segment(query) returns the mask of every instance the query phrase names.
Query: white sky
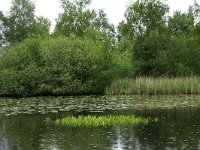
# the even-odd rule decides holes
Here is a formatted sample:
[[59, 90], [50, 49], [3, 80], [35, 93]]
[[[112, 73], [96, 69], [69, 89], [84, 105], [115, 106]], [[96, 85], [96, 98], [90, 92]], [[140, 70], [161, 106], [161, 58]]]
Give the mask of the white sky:
[[[93, 0], [92, 7], [96, 9], [103, 8], [104, 10], [107, 14], [110, 22], [117, 26], [120, 21], [123, 20], [124, 16], [124, 13], [128, 5], [132, 0]], [[34, 0], [36, 5], [36, 15], [38, 16], [42, 16], [46, 17], [51, 20], [52, 25], [52, 29], [55, 24], [55, 19], [59, 16], [57, 15], [61, 12], [59, 0]], [[183, 11], [183, 12], [187, 11], [189, 4], [190, 6], [193, 2], [193, 0], [167, 0], [167, 2], [169, 5], [171, 9], [171, 11], [178, 10]], [[0, 0], [0, 10], [1, 10], [6, 13], [7, 12], [9, 12], [9, 8], [11, 4], [11, 0]], [[198, 3], [200, 3], [200, 0], [197, 0]]]

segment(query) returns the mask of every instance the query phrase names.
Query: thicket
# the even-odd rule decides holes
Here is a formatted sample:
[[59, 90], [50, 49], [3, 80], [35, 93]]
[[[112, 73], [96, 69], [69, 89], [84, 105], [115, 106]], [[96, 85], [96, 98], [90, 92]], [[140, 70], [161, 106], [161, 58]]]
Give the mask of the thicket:
[[69, 95], [92, 94], [100, 94], [104, 93], [104, 90], [111, 80], [112, 79], [110, 71], [111, 65], [112, 65], [110, 53], [106, 50], [104, 45], [99, 42], [94, 42], [90, 40], [84, 39], [54, 38], [56, 39], [28, 39], [21, 43], [17, 46], [8, 47], [0, 52], [0, 86], [0, 95], [29, 95], [27, 96], [36, 95]]

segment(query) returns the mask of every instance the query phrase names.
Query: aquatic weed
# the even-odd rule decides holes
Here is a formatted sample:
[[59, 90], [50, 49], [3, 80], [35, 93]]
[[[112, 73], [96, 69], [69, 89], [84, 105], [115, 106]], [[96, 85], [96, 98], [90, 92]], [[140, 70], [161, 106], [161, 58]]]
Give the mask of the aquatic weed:
[[58, 119], [54, 122], [56, 126], [57, 125], [62, 126], [81, 127], [83, 126], [90, 127], [104, 126], [121, 125], [136, 125], [141, 124], [146, 125], [149, 123], [149, 119], [141, 118], [142, 117], [128, 116], [121, 115], [115, 116], [109, 115], [111, 116], [77, 116], [79, 117], [67, 116], [67, 117], [62, 119]]

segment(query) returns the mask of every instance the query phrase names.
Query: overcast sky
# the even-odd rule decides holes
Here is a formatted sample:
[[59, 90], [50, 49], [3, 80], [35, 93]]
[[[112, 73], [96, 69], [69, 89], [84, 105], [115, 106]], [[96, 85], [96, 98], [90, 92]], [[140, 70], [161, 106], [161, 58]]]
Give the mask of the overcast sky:
[[[103, 8], [105, 12], [106, 12], [111, 23], [115, 24], [116, 25], [123, 19], [124, 13], [128, 5], [132, 0], [93, 0], [92, 7], [96, 9]], [[60, 7], [59, 0], [34, 0], [36, 5], [36, 15], [38, 16], [42, 16], [46, 17], [50, 19], [52, 23], [52, 28], [55, 24], [55, 20], [58, 16], [58, 15], [61, 11]], [[171, 11], [178, 10], [183, 11], [183, 12], [187, 11], [189, 4], [190, 6], [193, 2], [193, 0], [167, 0], [167, 2], [169, 5], [171, 9]], [[11, 0], [0, 0], [0, 10], [4, 11], [5, 12], [9, 12], [9, 8], [11, 3]], [[196, 0], [199, 2], [200, 4], [200, 0]]]

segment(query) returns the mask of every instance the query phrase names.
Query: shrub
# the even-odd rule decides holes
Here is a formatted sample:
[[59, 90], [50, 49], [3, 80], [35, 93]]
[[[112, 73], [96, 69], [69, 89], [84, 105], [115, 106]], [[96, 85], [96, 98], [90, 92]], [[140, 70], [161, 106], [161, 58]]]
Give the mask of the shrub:
[[115, 77], [118, 78], [132, 77], [134, 74], [134, 69], [132, 63], [132, 56], [130, 51], [118, 52], [120, 51], [114, 51], [112, 54], [113, 65], [112, 70], [113, 74], [115, 74]]
[[110, 52], [106, 50], [103, 44], [91, 41], [92, 40], [81, 39], [57, 38], [55, 39], [29, 39], [14, 47], [8, 47], [3, 50], [0, 55], [0, 86], [0, 95], [27, 95], [31, 96], [36, 95], [60, 95], [95, 94], [102, 94], [107, 86], [110, 82], [111, 76], [110, 70], [111, 64]]

